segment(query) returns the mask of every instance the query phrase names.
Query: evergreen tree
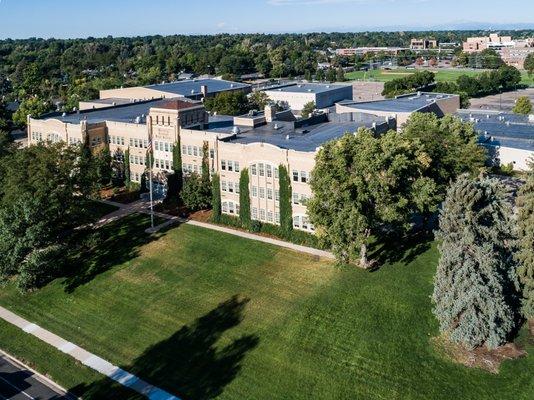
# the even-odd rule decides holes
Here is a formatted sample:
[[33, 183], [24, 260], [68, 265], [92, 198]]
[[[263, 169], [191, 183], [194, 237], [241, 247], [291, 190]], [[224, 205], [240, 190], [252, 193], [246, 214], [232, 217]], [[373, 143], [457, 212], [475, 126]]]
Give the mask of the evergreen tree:
[[280, 211], [280, 225], [282, 234], [286, 236], [286, 237], [290, 235], [293, 229], [292, 202], [292, 192], [291, 183], [288, 171], [284, 165], [279, 165], [279, 193], [280, 199], [279, 203]]
[[239, 214], [242, 226], [245, 228], [249, 229], [251, 225], [250, 195], [249, 188], [249, 176], [248, 169], [246, 168], [241, 171], [239, 184], [240, 190], [239, 196], [240, 198], [240, 210]]
[[131, 182], [130, 160], [130, 151], [129, 147], [128, 147], [124, 154], [124, 176], [125, 186], [128, 187], [130, 186]]
[[517, 203], [518, 209], [518, 248], [517, 258], [520, 264], [518, 271], [518, 275], [522, 286], [523, 298], [523, 312], [526, 318], [530, 320], [533, 326], [534, 314], [534, 158], [531, 163], [526, 182], [519, 191], [519, 195]]
[[221, 204], [220, 183], [220, 179], [218, 174], [214, 174], [212, 177], [212, 221], [216, 223], [220, 222], [221, 218]]
[[182, 165], [181, 150], [180, 141], [179, 137], [177, 143], [173, 147], [172, 151], [173, 159], [173, 173], [168, 176], [168, 186], [167, 199], [173, 198], [178, 199], [180, 195], [181, 191], [183, 187], [183, 176]]
[[505, 343], [516, 325], [518, 297], [515, 289], [516, 277], [516, 265], [513, 257], [514, 245], [511, 218], [511, 206], [506, 199], [505, 188], [496, 181], [488, 178], [473, 180], [463, 174], [448, 190], [440, 215], [440, 227], [436, 237], [442, 242], [439, 246], [440, 258], [434, 282], [433, 301], [435, 305], [433, 311], [439, 322], [441, 332], [449, 336], [452, 341], [462, 343], [471, 348], [485, 345], [489, 348], [494, 348]]

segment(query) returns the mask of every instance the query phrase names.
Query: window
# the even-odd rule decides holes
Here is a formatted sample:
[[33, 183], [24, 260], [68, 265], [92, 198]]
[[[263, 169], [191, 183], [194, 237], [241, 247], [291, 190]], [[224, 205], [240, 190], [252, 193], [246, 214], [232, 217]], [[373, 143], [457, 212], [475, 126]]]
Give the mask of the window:
[[272, 178], [272, 167], [270, 165], [266, 165], [266, 174], [268, 178]]
[[193, 154], [192, 151], [192, 147], [193, 146], [189, 145], [187, 147], [187, 153], [188, 155], [192, 155]]
[[235, 191], [238, 195], [240, 192], [240, 190], [239, 183], [235, 183], [234, 185]]
[[272, 200], [273, 198], [273, 192], [271, 188], [267, 188], [267, 199]]
[[234, 186], [233, 182], [228, 182], [228, 192], [233, 193], [234, 191]]
[[272, 223], [273, 221], [273, 215], [272, 211], [268, 211], [267, 214], [267, 221]]
[[187, 150], [186, 145], [182, 145], [182, 154], [184, 154], [184, 156], [187, 152]]
[[134, 145], [134, 142], [132, 138], [130, 138], [129, 141], [131, 147], [135, 146]]
[[210, 158], [213, 159], [214, 159], [214, 155], [215, 155], [214, 149], [210, 149]]
[[299, 194], [297, 193], [293, 193], [293, 204], [299, 204]]
[[259, 212], [260, 218], [261, 221], [265, 221], [265, 211], [264, 209], [260, 209], [260, 214]]
[[292, 172], [293, 177], [293, 181], [298, 182], [299, 180], [299, 175], [298, 171], [294, 170]]
[[302, 171], [300, 172], [301, 176], [301, 181], [302, 183], [306, 183], [308, 179], [307, 178], [307, 173], [304, 171]]
[[193, 146], [193, 154], [194, 156], [198, 156], [198, 148], [197, 146]]
[[279, 202], [280, 199], [279, 192], [278, 190], [275, 190], [275, 201], [278, 202]]
[[198, 166], [195, 164], [193, 164], [193, 172], [198, 173]]
[[274, 175], [275, 179], [278, 179], [279, 177], [279, 170], [276, 166], [274, 169]]
[[308, 227], [308, 221], [307, 217], [302, 217], [302, 229], [306, 229], [307, 231]]
[[259, 176], [264, 176], [265, 174], [264, 168], [264, 164], [262, 163], [260, 163], [258, 164]]
[[280, 222], [280, 214], [279, 212], [275, 212], [274, 217], [275, 223], [279, 224]]
[[234, 214], [235, 212], [235, 210], [234, 203], [230, 202], [228, 203], [229, 209], [229, 213]]
[[240, 167], [239, 162], [235, 161], [234, 164], [235, 173], [236, 172], [240, 172]]
[[256, 186], [252, 186], [252, 197], [257, 197], [258, 193], [257, 192], [257, 188]]
[[148, 139], [144, 139], [143, 142], [143, 146], [144, 148], [148, 148]]
[[226, 181], [221, 181], [221, 190], [224, 192], [228, 191], [227, 190], [227, 185]]
[[293, 218], [293, 226], [296, 228], [300, 228], [300, 217], [296, 216], [294, 217]]
[[222, 212], [228, 212], [228, 204], [227, 202], [223, 202], [222, 205]]
[[221, 160], [221, 170], [226, 170], [226, 160]]
[[261, 187], [259, 189], [259, 197], [260, 199], [264, 199], [265, 197], [265, 188]]
[[251, 175], [255, 176], [256, 174], [257, 176], [256, 164], [252, 164], [254, 165], [251, 165]]
[[228, 171], [232, 172], [233, 170], [233, 161], [229, 161], [227, 162], [228, 164]]
[[258, 209], [254, 207], [252, 209], [252, 218], [253, 220], [257, 220], [258, 218]]
[[168, 152], [170, 151], [170, 147], [168, 142], [165, 142], [164, 145], [165, 151]]

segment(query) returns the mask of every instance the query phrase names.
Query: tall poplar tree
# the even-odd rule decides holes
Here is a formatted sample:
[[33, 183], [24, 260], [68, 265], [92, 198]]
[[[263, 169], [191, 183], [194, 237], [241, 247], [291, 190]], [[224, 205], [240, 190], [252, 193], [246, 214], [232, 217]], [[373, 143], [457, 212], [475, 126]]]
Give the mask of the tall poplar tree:
[[440, 258], [434, 282], [433, 302], [435, 306], [433, 311], [439, 322], [441, 332], [447, 335], [452, 341], [461, 343], [471, 348], [483, 346], [494, 348], [506, 342], [517, 323], [518, 297], [516, 290], [516, 264], [513, 257], [514, 243], [511, 206], [506, 198], [505, 188], [495, 180], [484, 178], [474, 180], [463, 174], [459, 179], [450, 186], [440, 214], [440, 226], [436, 237], [442, 242], [439, 246]]
[[240, 207], [239, 216], [243, 227], [249, 229], [251, 225], [251, 214], [250, 203], [249, 180], [249, 176], [248, 169], [244, 168], [241, 172], [239, 185], [240, 191], [239, 195], [240, 199]]

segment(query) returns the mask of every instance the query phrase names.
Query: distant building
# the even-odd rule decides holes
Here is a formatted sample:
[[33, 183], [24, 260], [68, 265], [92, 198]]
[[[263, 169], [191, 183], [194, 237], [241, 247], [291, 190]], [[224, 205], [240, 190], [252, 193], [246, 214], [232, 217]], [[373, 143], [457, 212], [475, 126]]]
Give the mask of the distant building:
[[427, 50], [434, 49], [438, 48], [438, 41], [434, 39], [420, 38], [412, 38], [410, 44], [410, 49], [415, 51], [422, 50]]
[[479, 143], [488, 149], [489, 154], [491, 161], [494, 165], [513, 165], [514, 170], [528, 170], [528, 160], [534, 157], [534, 115], [526, 116], [495, 111], [469, 110], [462, 110], [457, 114], [463, 121], [472, 122], [479, 135]]
[[359, 47], [357, 48], [345, 48], [337, 49], [336, 52], [337, 55], [346, 57], [351, 56], [362, 56], [369, 53], [373, 54], [382, 53], [393, 55], [397, 55], [402, 52], [409, 50], [408, 48], [398, 47]]
[[336, 103], [336, 113], [348, 113], [370, 113], [378, 116], [389, 117], [396, 119], [399, 130], [414, 112], [429, 113], [433, 113], [440, 117], [449, 114], [456, 113], [460, 106], [460, 99], [458, 95], [419, 92], [417, 93], [399, 96], [393, 99], [389, 99], [365, 102], [353, 102], [347, 101]]
[[293, 110], [298, 111], [302, 110], [305, 104], [310, 102], [314, 102], [317, 109], [321, 109], [333, 106], [337, 102], [344, 100], [353, 100], [353, 92], [352, 85], [328, 84], [323, 84], [308, 83], [304, 84], [292, 84], [264, 89], [264, 91], [272, 101], [285, 103]]
[[513, 66], [519, 69], [524, 69], [524, 64], [526, 59], [528, 55], [534, 53], [534, 47], [515, 47], [511, 48], [503, 48], [501, 51], [501, 57], [504, 62], [509, 66]]
[[463, 51], [469, 53], [480, 52], [487, 49], [501, 50], [502, 48], [515, 46], [515, 42], [513, 41], [511, 36], [500, 36], [497, 34], [491, 34], [486, 37], [472, 37], [468, 38], [463, 44]]

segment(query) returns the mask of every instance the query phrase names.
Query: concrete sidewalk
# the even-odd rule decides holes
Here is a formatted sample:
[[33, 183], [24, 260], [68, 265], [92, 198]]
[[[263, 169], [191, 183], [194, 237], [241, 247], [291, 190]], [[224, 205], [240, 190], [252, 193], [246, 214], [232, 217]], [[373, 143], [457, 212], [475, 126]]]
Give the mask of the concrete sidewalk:
[[0, 306], [0, 318], [23, 330], [23, 331], [36, 337], [64, 353], [69, 355], [88, 367], [93, 369], [115, 381], [146, 396], [149, 400], [180, 400], [179, 398], [146, 382], [122, 369], [95, 355], [76, 345], [33, 323], [32, 323], [4, 308]]
[[[147, 229], [147, 233], [155, 233], [162, 229], [175, 223], [182, 223], [229, 234], [251, 240], [262, 242], [315, 256], [321, 257], [334, 260], [335, 256], [330, 252], [309, 247], [295, 244], [281, 240], [258, 235], [208, 223], [185, 219], [155, 211], [154, 215], [168, 221], [152, 228]], [[117, 219], [136, 212], [150, 215], [149, 202], [141, 200], [128, 204], [122, 204], [103, 200], [99, 200], [105, 203], [119, 207], [120, 209], [102, 218], [101, 221], [105, 220], [104, 224], [111, 222]]]

